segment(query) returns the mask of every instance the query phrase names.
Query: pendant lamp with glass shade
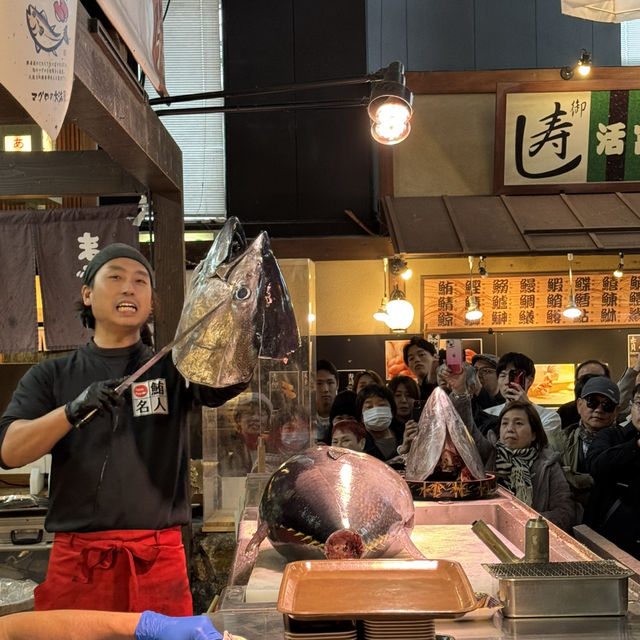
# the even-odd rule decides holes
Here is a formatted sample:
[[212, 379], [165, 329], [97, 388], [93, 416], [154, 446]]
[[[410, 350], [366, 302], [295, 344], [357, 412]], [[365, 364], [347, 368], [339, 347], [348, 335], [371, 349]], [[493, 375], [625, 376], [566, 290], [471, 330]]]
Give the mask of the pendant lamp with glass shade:
[[473, 293], [473, 262], [474, 260], [472, 256], [468, 256], [469, 267], [470, 271], [470, 292], [467, 309], [465, 315], [465, 319], [471, 322], [479, 320], [483, 317], [483, 312], [480, 310], [477, 298]]
[[582, 311], [576, 306], [575, 295], [573, 286], [572, 271], [573, 253], [568, 253], [567, 255], [569, 263], [569, 284], [570, 288], [568, 305], [562, 312], [563, 316], [569, 319], [576, 319], [582, 315]]
[[389, 301], [387, 291], [387, 278], [388, 262], [388, 258], [384, 257], [383, 260], [383, 269], [384, 291], [380, 306], [377, 311], [373, 315], [374, 319], [381, 322], [386, 322], [387, 316], [386, 307]]
[[407, 300], [404, 292], [400, 290], [396, 284], [390, 295], [390, 299], [386, 306], [386, 312], [387, 316], [385, 322], [391, 331], [395, 333], [405, 333], [408, 328], [412, 323], [414, 315], [414, 310], [412, 304]]

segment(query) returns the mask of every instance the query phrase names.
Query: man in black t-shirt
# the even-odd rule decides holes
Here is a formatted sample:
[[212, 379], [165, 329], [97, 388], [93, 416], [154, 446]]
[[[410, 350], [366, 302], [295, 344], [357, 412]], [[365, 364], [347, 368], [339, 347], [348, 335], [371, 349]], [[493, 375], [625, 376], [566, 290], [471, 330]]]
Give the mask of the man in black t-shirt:
[[150, 367], [131, 387], [131, 392], [119, 396], [115, 390], [122, 378], [132, 373], [153, 356], [151, 349], [140, 340], [152, 310], [153, 276], [149, 262], [135, 248], [119, 243], [104, 247], [86, 267], [81, 291], [83, 323], [95, 331], [92, 341], [69, 356], [47, 360], [31, 368], [23, 377], [0, 421], [0, 464], [5, 468], [21, 467], [51, 451], [50, 503], [45, 526], [55, 534], [46, 581], [35, 590], [35, 608], [41, 610], [68, 608], [125, 611], [153, 610], [170, 615], [191, 615], [192, 607], [180, 527], [190, 521], [186, 413], [193, 398], [213, 407], [236, 395], [246, 384], [219, 390], [192, 384], [188, 389], [168, 354]]

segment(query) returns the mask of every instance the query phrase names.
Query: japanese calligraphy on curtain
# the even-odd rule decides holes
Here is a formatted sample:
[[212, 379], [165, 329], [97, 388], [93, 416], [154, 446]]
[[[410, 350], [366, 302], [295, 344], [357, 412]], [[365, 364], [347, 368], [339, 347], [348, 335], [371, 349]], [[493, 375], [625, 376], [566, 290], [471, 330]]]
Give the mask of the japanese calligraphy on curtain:
[[422, 277], [423, 306], [423, 330], [433, 332], [465, 329], [524, 330], [529, 329], [570, 328], [575, 326], [600, 328], [636, 325], [640, 322], [640, 274], [625, 274], [625, 278], [617, 279], [610, 274], [596, 273], [574, 273], [574, 287], [576, 304], [583, 312], [581, 317], [575, 320], [565, 318], [561, 313], [568, 303], [569, 287], [568, 276], [563, 274], [514, 275], [490, 277], [473, 280], [473, 294], [477, 297], [483, 316], [479, 321], [471, 322], [464, 319], [470, 293], [470, 279], [462, 277]]
[[572, 83], [573, 90], [538, 92], [520, 91], [503, 91], [499, 98], [496, 143], [496, 191], [504, 193], [520, 193], [544, 191], [548, 193], [561, 190], [574, 191], [614, 191], [640, 188], [640, 89], [610, 89], [584, 90], [585, 84]]

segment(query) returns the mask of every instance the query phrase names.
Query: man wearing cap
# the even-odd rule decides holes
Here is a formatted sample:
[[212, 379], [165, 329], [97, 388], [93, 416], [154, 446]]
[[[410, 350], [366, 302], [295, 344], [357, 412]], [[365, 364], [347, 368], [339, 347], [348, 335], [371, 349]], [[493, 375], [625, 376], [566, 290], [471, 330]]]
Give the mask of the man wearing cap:
[[640, 558], [640, 385], [636, 385], [632, 390], [631, 411], [631, 424], [610, 427], [599, 431], [590, 446], [587, 458], [587, 467], [595, 482], [585, 512], [584, 522], [636, 558]]
[[83, 277], [81, 319], [95, 334], [90, 342], [69, 355], [46, 360], [30, 368], [20, 382], [0, 422], [0, 463], [3, 468], [21, 467], [50, 452], [52, 456], [49, 505], [45, 526], [55, 534], [46, 581], [35, 590], [35, 609], [96, 609], [116, 611], [154, 610], [171, 616], [193, 614], [180, 527], [190, 522], [186, 415], [192, 400], [217, 407], [247, 386], [216, 389], [195, 385], [186, 386], [168, 354], [143, 373], [129, 392], [120, 396], [115, 390], [122, 378], [134, 372], [152, 357], [152, 349], [142, 342], [141, 333], [153, 310], [153, 271], [141, 252], [120, 242], [104, 248], [89, 262]]
[[587, 458], [590, 447], [598, 432], [615, 424], [619, 406], [620, 394], [617, 385], [607, 376], [596, 376], [587, 380], [577, 401], [577, 407], [580, 418], [579, 422], [549, 434], [550, 445], [561, 454], [560, 463], [578, 506], [577, 523], [581, 523], [583, 510], [588, 501], [594, 478], [588, 473]]
[[482, 409], [503, 404], [505, 401], [500, 392], [496, 370], [498, 359], [496, 355], [485, 353], [480, 354], [475, 354], [472, 358], [472, 364], [475, 369], [482, 387], [476, 397], [477, 405]]

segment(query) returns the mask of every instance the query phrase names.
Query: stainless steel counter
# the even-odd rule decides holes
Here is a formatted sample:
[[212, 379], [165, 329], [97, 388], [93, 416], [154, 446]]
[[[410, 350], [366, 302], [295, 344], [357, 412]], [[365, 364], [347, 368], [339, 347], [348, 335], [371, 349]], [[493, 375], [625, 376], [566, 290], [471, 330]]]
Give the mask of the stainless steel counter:
[[[474, 501], [416, 502], [415, 526], [412, 540], [427, 557], [459, 561], [465, 570], [474, 590], [487, 592], [497, 598], [498, 584], [481, 565], [498, 561], [493, 554], [470, 530], [470, 525], [477, 519], [483, 519], [515, 554], [524, 554], [525, 522], [538, 514], [500, 488], [494, 498]], [[257, 508], [248, 506], [239, 525], [238, 546], [232, 572], [232, 584], [223, 591], [219, 611], [211, 615], [215, 626], [251, 640], [284, 638], [283, 616], [276, 609], [277, 594], [285, 562], [267, 541], [263, 542], [256, 564], [248, 567], [243, 552], [256, 527]], [[437, 635], [483, 640], [509, 638], [539, 638], [563, 640], [568, 638], [619, 639], [640, 638], [640, 585], [633, 579], [629, 579], [629, 612], [627, 616], [564, 618], [506, 618], [498, 613], [487, 619], [436, 620]], [[550, 524], [550, 560], [554, 562], [600, 560], [598, 555], [555, 526]]]

